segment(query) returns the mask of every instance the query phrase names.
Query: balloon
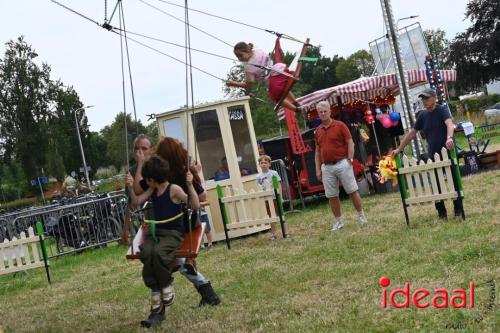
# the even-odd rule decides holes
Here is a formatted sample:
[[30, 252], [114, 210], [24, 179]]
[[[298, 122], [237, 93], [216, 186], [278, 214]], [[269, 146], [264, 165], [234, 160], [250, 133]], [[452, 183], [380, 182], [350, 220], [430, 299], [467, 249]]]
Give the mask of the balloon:
[[390, 115], [390, 120], [394, 122], [396, 122], [400, 120], [400, 118], [401, 118], [399, 113], [395, 112], [391, 112]]
[[391, 126], [394, 127], [398, 125], [399, 123], [399, 121], [391, 121]]
[[379, 119], [379, 120], [382, 124], [383, 122], [388, 120], [389, 122], [390, 120], [390, 118], [388, 114], [382, 114]]
[[391, 124], [390, 120], [384, 120], [386, 121], [382, 121], [382, 126], [385, 128], [390, 128], [392, 126], [392, 122]]
[[392, 124], [390, 118], [387, 114], [385, 114], [381, 116], [380, 121], [381, 123], [384, 128], [388, 128], [392, 126]]

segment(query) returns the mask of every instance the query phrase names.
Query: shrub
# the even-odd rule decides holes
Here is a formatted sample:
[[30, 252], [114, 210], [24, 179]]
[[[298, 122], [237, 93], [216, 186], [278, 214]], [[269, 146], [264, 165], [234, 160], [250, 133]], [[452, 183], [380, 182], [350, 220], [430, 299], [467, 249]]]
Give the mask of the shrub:
[[500, 94], [491, 94], [489, 95], [485, 95], [477, 97], [465, 99], [460, 101], [454, 100], [449, 102], [450, 109], [453, 115], [456, 115], [457, 109], [457, 104], [467, 105], [468, 110], [471, 114], [478, 113], [478, 112], [482, 113], [484, 109], [500, 101]]
[[106, 168], [104, 168], [102, 167], [97, 169], [95, 176], [96, 179], [105, 179], [110, 178], [116, 175], [117, 174], [117, 170], [114, 166], [110, 166]]

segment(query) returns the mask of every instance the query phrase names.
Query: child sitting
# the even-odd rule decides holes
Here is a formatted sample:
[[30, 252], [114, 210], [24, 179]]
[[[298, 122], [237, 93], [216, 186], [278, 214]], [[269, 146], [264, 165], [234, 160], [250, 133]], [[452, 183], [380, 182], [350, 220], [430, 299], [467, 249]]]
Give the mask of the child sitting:
[[[260, 81], [266, 85], [269, 97], [277, 103], [285, 92], [289, 77], [281, 73], [291, 74], [285, 63], [279, 63], [273, 64], [273, 62], [265, 51], [258, 49], [254, 49], [252, 43], [239, 42], [234, 47], [234, 53], [239, 60], [244, 62], [245, 77], [245, 82], [239, 82], [231, 80], [226, 81], [226, 85], [230, 87], [238, 87], [246, 89], [250, 89], [253, 82]], [[302, 110], [292, 93], [288, 92], [282, 103], [283, 106], [299, 114]]]
[[151, 197], [156, 223], [150, 226], [152, 232], [145, 235], [143, 243], [140, 247], [139, 257], [144, 266], [142, 274], [145, 285], [151, 289], [151, 312], [148, 319], [141, 321], [141, 326], [148, 327], [157, 325], [165, 319], [165, 307], [174, 304], [175, 294], [172, 284], [173, 280], [170, 264], [175, 258], [176, 251], [182, 246], [185, 228], [183, 217], [183, 203], [190, 201], [192, 210], [200, 207], [197, 195], [192, 184], [193, 176], [190, 172], [187, 173], [186, 180], [189, 196], [183, 190], [180, 186], [168, 182], [169, 166], [168, 162], [155, 155], [145, 162], [142, 171], [142, 176], [149, 188], [140, 195], [136, 195], [133, 189], [133, 179], [131, 175], [127, 175], [127, 184], [131, 198], [132, 207], [140, 205]]
[[[279, 182], [278, 193], [281, 193], [281, 179], [278, 173], [274, 170], [270, 169], [271, 163], [271, 158], [267, 155], [261, 155], [258, 159], [259, 165], [262, 171], [256, 176], [257, 186], [262, 190], [269, 190], [273, 188], [272, 177], [276, 176]], [[277, 240], [276, 229], [276, 222], [274, 222], [270, 224], [271, 226], [271, 240]], [[266, 201], [266, 209], [269, 216], [271, 215], [270, 208]], [[284, 226], [285, 238], [288, 238], [288, 233], [285, 223]], [[275, 202], [275, 210], [279, 209]]]

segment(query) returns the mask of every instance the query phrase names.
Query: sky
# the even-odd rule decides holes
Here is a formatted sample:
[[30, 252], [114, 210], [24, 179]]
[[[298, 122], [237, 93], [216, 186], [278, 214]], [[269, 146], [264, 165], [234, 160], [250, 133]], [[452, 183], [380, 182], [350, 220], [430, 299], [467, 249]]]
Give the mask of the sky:
[[[261, 29], [276, 31], [303, 40], [310, 38], [312, 44], [321, 46], [322, 55], [330, 57], [335, 55], [348, 56], [358, 50], [368, 48], [368, 43], [386, 34], [379, 0], [311, 0], [307, 1], [291, 0], [188, 0], [188, 7], [257, 27], [255, 28], [215, 18], [193, 11], [189, 13], [191, 43], [191, 47], [235, 59], [231, 46], [240, 41], [251, 42], [258, 48], [271, 51], [274, 46], [275, 37]], [[38, 54], [37, 63], [50, 64], [52, 80], [60, 79], [65, 85], [74, 87], [84, 105], [95, 105], [86, 111], [92, 131], [98, 131], [112, 123], [117, 114], [124, 110], [119, 36], [104, 29], [47, 0], [0, 0], [0, 57], [4, 57], [5, 43], [22, 35]], [[129, 50], [137, 118], [148, 125], [146, 114], [157, 114], [176, 109], [186, 103], [185, 65], [129, 40]], [[183, 19], [185, 14], [184, 8], [173, 6], [159, 0], [123, 0], [125, 24], [127, 30], [170, 42], [185, 45], [184, 24], [164, 13]], [[467, 0], [391, 0], [395, 20], [415, 15], [419, 18], [399, 21], [399, 28], [419, 21], [423, 29], [443, 29], [448, 39], [465, 30], [471, 23], [464, 16]], [[222, 81], [193, 69], [193, 94], [195, 103], [216, 101], [224, 98]], [[192, 64], [219, 78], [225, 78], [228, 72], [237, 62], [192, 51]], [[58, 1], [95, 21], [104, 22], [106, 0], [59, 0]], [[183, 61], [185, 56], [184, 49], [134, 36], [141, 42]], [[128, 72], [126, 70], [126, 110], [134, 117]], [[288, 52], [298, 52], [302, 44], [284, 40], [281, 47]], [[117, 0], [107, 0], [107, 18], [111, 16]], [[113, 26], [119, 26], [118, 13], [110, 20]], [[173, 3], [184, 5], [183, 0], [168, 0]], [[223, 42], [210, 37], [198, 30], [214, 35]]]

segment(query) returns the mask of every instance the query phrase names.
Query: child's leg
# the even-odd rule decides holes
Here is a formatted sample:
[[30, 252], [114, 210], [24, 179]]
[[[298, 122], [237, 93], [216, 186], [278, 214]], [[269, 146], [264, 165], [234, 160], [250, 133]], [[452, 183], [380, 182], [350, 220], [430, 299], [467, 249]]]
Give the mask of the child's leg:
[[154, 252], [155, 245], [154, 241], [151, 236], [148, 234], [144, 236], [144, 241], [140, 247], [139, 258], [143, 264], [142, 274], [143, 280], [146, 286], [153, 290], [160, 290], [160, 285], [156, 278], [156, 274], [154, 272], [154, 268], [153, 264], [155, 255]]
[[151, 311], [147, 319], [141, 321], [141, 326], [149, 328], [150, 327], [159, 325], [165, 318], [165, 307], [162, 302], [161, 297], [161, 292], [158, 290], [152, 290], [151, 297]]
[[207, 233], [206, 234], [208, 245], [209, 247], [212, 246], [213, 239], [213, 235], [211, 230]]
[[157, 230], [158, 243], [155, 242], [150, 235], [147, 235], [141, 249], [140, 258], [143, 263], [143, 278], [146, 285], [154, 291], [160, 291], [162, 299], [164, 305], [168, 306], [174, 303], [175, 297], [175, 293], [172, 285], [172, 269], [170, 264], [175, 258], [176, 251], [182, 246], [183, 238], [179, 232], [172, 230]]
[[282, 102], [282, 106], [295, 112], [299, 112], [298, 108], [294, 103], [293, 105], [293, 101], [291, 101], [288, 97]]
[[183, 235], [176, 231], [172, 230], [156, 230], [159, 241], [154, 248], [152, 261], [153, 267], [153, 271], [160, 288], [164, 288], [171, 284], [173, 279], [170, 264], [175, 258], [176, 251], [182, 246], [183, 240]]
[[298, 106], [299, 104], [296, 100], [296, 99], [293, 93], [290, 91], [287, 96], [287, 100], [288, 98], [292, 104]]

